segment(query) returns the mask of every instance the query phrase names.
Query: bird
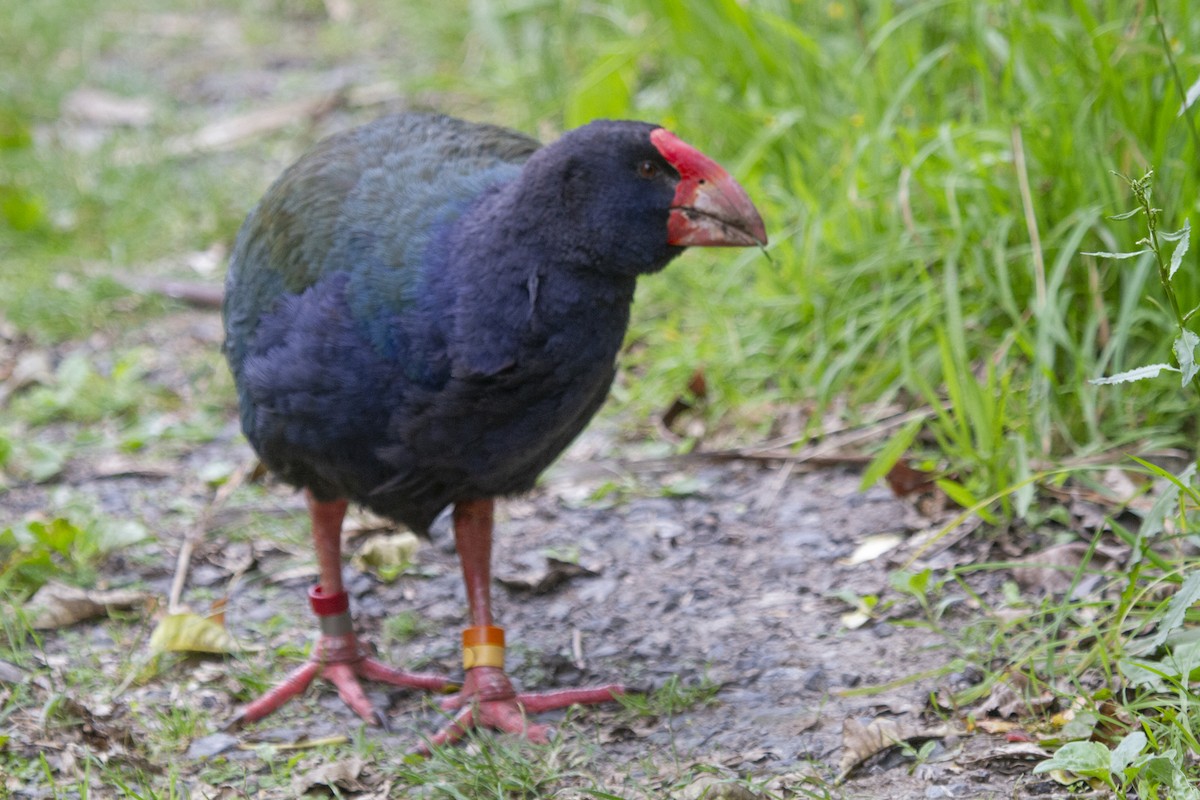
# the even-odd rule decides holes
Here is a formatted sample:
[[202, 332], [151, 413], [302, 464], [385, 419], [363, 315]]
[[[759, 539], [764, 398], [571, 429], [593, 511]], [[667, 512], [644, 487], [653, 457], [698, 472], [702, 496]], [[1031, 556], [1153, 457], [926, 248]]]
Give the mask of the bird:
[[[544, 743], [550, 730], [527, 716], [572, 705], [609, 702], [626, 690], [621, 684], [546, 692], [517, 692], [504, 669], [505, 633], [493, 618], [490, 589], [495, 500], [526, 492], [599, 410], [614, 379], [638, 277], [660, 271], [690, 246], [766, 247], [763, 219], [745, 191], [718, 163], [662, 126], [639, 121], [598, 120], [566, 132], [549, 145], [504, 127], [433, 113], [409, 112], [386, 116], [323, 139], [282, 173], [246, 217], [231, 252], [223, 302], [224, 352], [234, 378], [241, 429], [263, 464], [306, 497], [319, 578], [308, 594], [320, 630], [308, 661], [234, 715], [236, 725], [259, 720], [302, 692], [319, 676], [335, 685], [343, 702], [368, 723], [385, 724], [362, 688], [363, 679], [448, 694], [441, 706], [454, 715], [416, 751], [454, 742], [474, 728], [489, 728]], [[469, 626], [462, 631], [464, 679], [393, 669], [376, 659], [354, 630], [341, 565], [341, 529], [351, 501], [422, 534], [449, 507], [466, 593]]]

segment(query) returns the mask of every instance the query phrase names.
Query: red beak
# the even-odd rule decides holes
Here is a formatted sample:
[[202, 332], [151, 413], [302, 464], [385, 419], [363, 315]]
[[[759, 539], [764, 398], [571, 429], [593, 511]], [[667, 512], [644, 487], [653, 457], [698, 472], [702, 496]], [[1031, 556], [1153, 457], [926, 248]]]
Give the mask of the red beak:
[[677, 246], [764, 246], [768, 241], [763, 221], [744, 189], [717, 163], [667, 130], [660, 128], [650, 133], [651, 142], [681, 176], [671, 207], [668, 223], [668, 243]]

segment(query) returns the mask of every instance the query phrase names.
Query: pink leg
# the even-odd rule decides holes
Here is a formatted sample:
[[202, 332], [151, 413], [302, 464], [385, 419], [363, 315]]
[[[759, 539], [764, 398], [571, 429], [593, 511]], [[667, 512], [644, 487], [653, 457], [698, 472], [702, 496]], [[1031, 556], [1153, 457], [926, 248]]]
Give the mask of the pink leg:
[[411, 688], [439, 691], [453, 690], [456, 684], [440, 676], [400, 671], [387, 666], [367, 656], [354, 633], [341, 575], [341, 529], [347, 506], [345, 499], [322, 503], [306, 492], [319, 571], [319, 585], [310, 591], [310, 601], [319, 619], [321, 630], [311, 660], [288, 675], [281, 683], [241, 709], [232, 721], [234, 725], [261, 719], [304, 691], [317, 676], [322, 677], [334, 684], [340, 697], [352, 710], [369, 723], [377, 725], [381, 720], [360, 685], [359, 677]]
[[[414, 751], [428, 756], [431, 747], [458, 741], [471, 727], [487, 727], [502, 731], [521, 734], [533, 742], [545, 743], [550, 735], [548, 726], [528, 723], [526, 714], [558, 709], [577, 704], [596, 704], [611, 701], [626, 690], [620, 685], [612, 684], [595, 688], [538, 693], [517, 693], [501, 666], [478, 666], [469, 668], [461, 691], [443, 703], [445, 710], [459, 710], [454, 719]], [[455, 537], [467, 591], [471, 627], [492, 626], [493, 620], [490, 605], [490, 569], [494, 503], [490, 499], [457, 503], [454, 509]]]

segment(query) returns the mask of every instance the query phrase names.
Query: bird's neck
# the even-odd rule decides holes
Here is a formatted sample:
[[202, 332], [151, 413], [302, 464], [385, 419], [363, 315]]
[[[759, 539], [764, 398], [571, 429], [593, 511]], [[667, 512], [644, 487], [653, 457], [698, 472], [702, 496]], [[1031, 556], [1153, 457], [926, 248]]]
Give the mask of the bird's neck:
[[635, 290], [634, 276], [610, 273], [589, 260], [586, 247], [570, 240], [570, 224], [546, 198], [515, 197], [517, 188], [510, 184], [487, 195], [464, 215], [453, 236], [447, 269], [454, 284], [456, 338], [461, 342], [487, 340], [508, 354], [552, 336], [577, 340], [581, 358], [608, 359], [609, 365], [623, 339]]

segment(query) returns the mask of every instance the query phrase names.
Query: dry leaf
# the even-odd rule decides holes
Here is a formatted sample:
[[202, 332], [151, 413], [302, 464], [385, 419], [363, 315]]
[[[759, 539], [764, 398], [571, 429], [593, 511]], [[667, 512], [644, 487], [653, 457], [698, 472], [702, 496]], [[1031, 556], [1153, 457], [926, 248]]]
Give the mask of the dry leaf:
[[234, 652], [240, 648], [226, 628], [218, 621], [210, 617], [204, 617], [191, 613], [167, 614], [159, 622], [150, 638], [150, 647], [152, 655], [167, 652], [192, 652], [222, 654]]
[[552, 557], [546, 557], [543, 569], [532, 569], [522, 573], [497, 576], [496, 580], [507, 588], [520, 591], [528, 591], [534, 594], [547, 593], [572, 578], [582, 576], [598, 576], [600, 572], [572, 562], [563, 561]]
[[231, 542], [226, 544], [218, 551], [208, 556], [207, 561], [234, 575], [244, 574], [254, 567], [256, 560], [252, 547], [249, 543], [241, 542]]
[[49, 582], [41, 587], [28, 602], [27, 613], [34, 629], [45, 630], [66, 627], [81, 621], [106, 614], [109, 609], [128, 609], [149, 604], [151, 597], [148, 593], [129, 590], [86, 590], [56, 582]]
[[148, 479], [162, 479], [169, 478], [177, 474], [177, 470], [165, 463], [150, 463], [143, 457], [134, 457], [123, 454], [111, 453], [98, 458], [91, 466], [89, 479], [96, 480], [123, 477], [136, 477]]
[[905, 540], [901, 535], [892, 533], [867, 536], [856, 548], [851, 555], [843, 559], [838, 559], [837, 564], [852, 566], [872, 561], [892, 550], [901, 544]]
[[1109, 496], [1115, 504], [1126, 505], [1140, 493], [1139, 487], [1132, 479], [1128, 471], [1114, 467], [1104, 471], [1100, 477], [1100, 481]]
[[753, 792], [740, 783], [729, 783], [730, 778], [725, 778], [709, 773], [705, 773], [700, 775], [681, 792], [681, 800], [761, 800], [761, 795]]
[[144, 127], [152, 121], [154, 110], [152, 102], [146, 97], [126, 97], [102, 90], [84, 87], [71, 92], [63, 102], [63, 111], [64, 115], [79, 121], [105, 126]]
[[672, 403], [659, 417], [656, 422], [660, 432], [667, 434], [667, 438], [676, 438], [672, 430], [672, 425], [683, 413], [693, 408], [693, 400], [703, 401], [707, 395], [707, 384], [704, 370], [700, 368], [695, 370], [688, 382], [686, 394], [682, 394], [674, 399]]
[[843, 625], [849, 630], [856, 630], [863, 626], [871, 620], [871, 616], [863, 610], [854, 610], [841, 615], [840, 619]]
[[42, 350], [26, 350], [19, 355], [7, 378], [8, 390], [14, 392], [32, 385], [51, 385], [54, 380], [53, 371], [51, 367], [49, 354]]
[[1043, 692], [1039, 695], [1033, 696], [1028, 678], [1020, 673], [1011, 673], [1003, 679], [996, 682], [987, 698], [979, 708], [981, 714], [995, 713], [1003, 718], [1027, 714], [1044, 708], [1055, 701], [1053, 695], [1048, 692]]
[[1021, 728], [1021, 724], [1017, 722], [1001, 719], [984, 717], [975, 721], [975, 726], [980, 730], [986, 733], [995, 735], [1008, 733]]
[[372, 512], [367, 509], [356, 508], [348, 513], [343, 524], [343, 532], [346, 537], [361, 536], [371, 534], [395, 532], [397, 528], [396, 523]]
[[359, 780], [365, 761], [357, 756], [352, 756], [346, 759], [325, 764], [296, 774], [292, 780], [293, 791], [298, 797], [315, 788], [326, 787], [343, 792], [359, 792], [368, 788]]
[[352, 559], [352, 565], [361, 572], [370, 572], [387, 582], [395, 580], [405, 569], [411, 565], [420, 545], [418, 538], [411, 532], [405, 532], [373, 537], [364, 542]]
[[240, 742], [237, 737], [225, 732], [219, 731], [191, 741], [186, 752], [186, 758], [193, 761], [213, 758], [238, 746]]
[[885, 477], [886, 482], [897, 497], [904, 497], [914, 494], [923, 494], [937, 490], [935, 480], [937, 476], [933, 473], [915, 469], [909, 465], [907, 459], [901, 459], [894, 464]]
[[878, 718], [865, 725], [852, 718], [847, 718], [843, 724], [843, 744], [845, 750], [839, 763], [839, 783], [845, 780], [854, 768], [872, 756], [902, 742], [918, 739], [934, 739], [954, 735], [960, 732], [948, 723], [929, 727], [899, 721], [889, 718]]
[[1010, 742], [984, 737], [976, 737], [967, 741], [972, 744], [957, 756], [956, 760], [962, 767], [985, 768], [1003, 774], [1023, 774], [1028, 772], [1032, 764], [1042, 761], [1050, 757], [1050, 752], [1033, 742]]
[[[1070, 590], [1080, 566], [1090, 550], [1089, 544], [1085, 542], [1072, 542], [1053, 546], [1018, 561], [1022, 566], [1014, 567], [1012, 571], [1014, 580], [1025, 590], [1040, 589], [1048, 595], [1061, 595]], [[1107, 570], [1123, 558], [1124, 552], [1116, 548], [1097, 547], [1093, 553], [1077, 590], [1083, 587], [1084, 582], [1094, 583], [1098, 576], [1089, 573]]]

